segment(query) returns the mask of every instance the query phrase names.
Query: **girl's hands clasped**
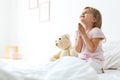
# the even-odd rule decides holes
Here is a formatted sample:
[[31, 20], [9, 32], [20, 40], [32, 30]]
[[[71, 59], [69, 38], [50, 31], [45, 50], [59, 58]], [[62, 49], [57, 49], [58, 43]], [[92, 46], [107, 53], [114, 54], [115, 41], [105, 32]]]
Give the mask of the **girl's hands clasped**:
[[85, 32], [86, 32], [84, 27], [83, 27], [81, 23], [78, 23], [78, 31], [80, 36], [81, 34], [81, 36], [85, 34]]

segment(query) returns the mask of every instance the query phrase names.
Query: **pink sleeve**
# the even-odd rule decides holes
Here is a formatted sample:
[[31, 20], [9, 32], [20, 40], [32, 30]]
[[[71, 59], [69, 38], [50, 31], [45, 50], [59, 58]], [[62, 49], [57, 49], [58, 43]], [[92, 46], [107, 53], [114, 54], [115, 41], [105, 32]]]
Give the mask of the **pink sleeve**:
[[92, 31], [92, 38], [100, 38], [104, 39], [105, 37], [102, 31], [100, 31], [102, 30], [98, 28], [94, 28]]

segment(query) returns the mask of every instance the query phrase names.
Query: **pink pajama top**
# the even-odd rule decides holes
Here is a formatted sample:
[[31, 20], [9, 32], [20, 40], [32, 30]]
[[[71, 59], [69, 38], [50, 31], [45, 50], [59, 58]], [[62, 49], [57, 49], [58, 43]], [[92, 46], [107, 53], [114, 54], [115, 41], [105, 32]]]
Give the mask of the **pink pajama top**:
[[[81, 59], [89, 61], [90, 60], [100, 63], [98, 62], [102, 63], [100, 62], [104, 61], [103, 51], [102, 46], [102, 39], [99, 43], [97, 48], [95, 52], [94, 53], [89, 51], [86, 46], [84, 42], [83, 41], [83, 46], [80, 54], [79, 55], [79, 56]], [[100, 30], [102, 29], [100, 29], [96, 27], [94, 28], [88, 33], [88, 37], [91, 39], [96, 38], [100, 38], [104, 39], [105, 37], [102, 31]], [[77, 37], [78, 33], [78, 31], [76, 34]]]

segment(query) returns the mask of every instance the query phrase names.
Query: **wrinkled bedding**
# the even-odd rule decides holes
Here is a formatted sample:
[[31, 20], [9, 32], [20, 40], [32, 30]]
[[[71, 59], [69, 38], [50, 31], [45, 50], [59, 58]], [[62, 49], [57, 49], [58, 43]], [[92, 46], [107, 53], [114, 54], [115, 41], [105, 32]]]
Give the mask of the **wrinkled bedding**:
[[100, 80], [120, 80], [120, 70], [105, 70], [105, 73], [104, 74], [100, 74], [98, 75]]
[[0, 65], [1, 69], [0, 67], [0, 80], [99, 80], [98, 74], [96, 72], [91, 66], [84, 61], [79, 59], [80, 58], [70, 57], [62, 57], [62, 58], [54, 62], [51, 62], [45, 65], [26, 66], [25, 64], [18, 63], [13, 65], [9, 64], [5, 65], [7, 64], [1, 62]]

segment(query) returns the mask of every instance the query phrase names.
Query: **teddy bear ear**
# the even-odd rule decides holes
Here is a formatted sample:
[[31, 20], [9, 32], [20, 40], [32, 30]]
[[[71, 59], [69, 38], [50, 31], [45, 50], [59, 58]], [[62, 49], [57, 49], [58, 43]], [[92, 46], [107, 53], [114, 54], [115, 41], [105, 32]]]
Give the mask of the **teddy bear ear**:
[[69, 39], [70, 35], [69, 37], [69, 34], [64, 34], [65, 37]]

